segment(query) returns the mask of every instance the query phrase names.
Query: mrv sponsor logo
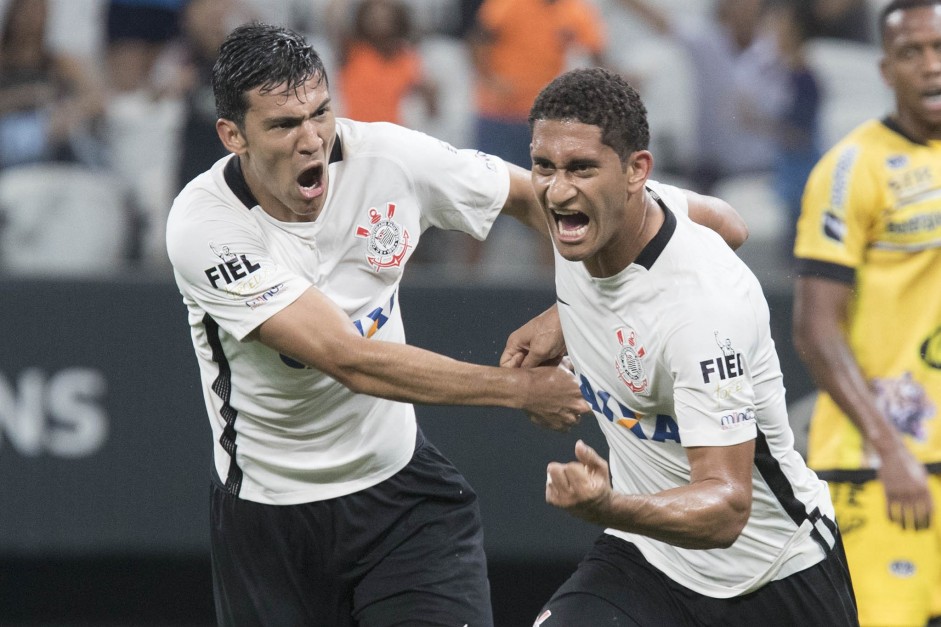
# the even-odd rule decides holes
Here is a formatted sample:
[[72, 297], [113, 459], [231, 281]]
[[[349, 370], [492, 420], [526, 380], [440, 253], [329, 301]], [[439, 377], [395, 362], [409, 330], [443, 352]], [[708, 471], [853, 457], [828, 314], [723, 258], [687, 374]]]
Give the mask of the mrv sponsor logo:
[[106, 376], [98, 370], [90, 368], [69, 368], [51, 372], [38, 368], [28, 368], [13, 376], [0, 372], [0, 448], [11, 447], [23, 456], [36, 457], [44, 454], [65, 458], [79, 458], [93, 455], [103, 447], [108, 435], [109, 420], [104, 405], [107, 388]]
[[754, 409], [749, 407], [720, 416], [720, 426], [722, 430], [726, 430], [734, 428], [746, 422], [754, 422], [756, 419], [756, 413]]

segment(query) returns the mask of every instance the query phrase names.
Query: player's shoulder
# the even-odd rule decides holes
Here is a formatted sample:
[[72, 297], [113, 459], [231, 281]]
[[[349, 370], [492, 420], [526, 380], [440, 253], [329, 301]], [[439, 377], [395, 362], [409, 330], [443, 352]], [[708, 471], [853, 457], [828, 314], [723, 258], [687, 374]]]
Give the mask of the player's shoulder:
[[247, 216], [251, 208], [247, 199], [243, 200], [231, 186], [226, 174], [226, 168], [231, 169], [234, 156], [230, 155], [219, 160], [208, 170], [194, 178], [182, 189], [174, 200], [169, 212], [167, 226], [168, 232], [185, 228], [197, 223], [225, 218], [236, 219], [243, 214]]
[[651, 179], [648, 179], [645, 186], [653, 198], [658, 201], [662, 201], [670, 210], [683, 215], [688, 215], [689, 211], [688, 204], [688, 197], [685, 190], [674, 185]]
[[421, 132], [388, 122], [364, 122], [343, 118], [337, 118], [337, 141], [341, 143], [343, 159], [353, 158], [362, 155], [385, 155], [389, 156], [406, 154], [415, 146], [431, 140], [429, 136]]
[[844, 167], [852, 163], [868, 164], [873, 163], [882, 163], [890, 155], [906, 149], [908, 140], [887, 124], [885, 120], [871, 119], [860, 124], [838, 141], [828, 150], [824, 154], [820, 161], [823, 166], [830, 169]]

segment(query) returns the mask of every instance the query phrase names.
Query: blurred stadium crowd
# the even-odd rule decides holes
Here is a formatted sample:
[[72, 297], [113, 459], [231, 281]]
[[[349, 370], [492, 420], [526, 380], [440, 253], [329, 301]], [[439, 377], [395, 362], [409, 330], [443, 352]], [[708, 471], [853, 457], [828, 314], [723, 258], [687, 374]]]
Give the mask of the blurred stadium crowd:
[[[768, 286], [786, 284], [791, 234], [803, 179], [818, 155], [860, 121], [886, 114], [891, 103], [878, 73], [879, 48], [873, 27], [882, 0], [666, 0], [648, 3], [629, 0], [0, 0], [0, 272], [7, 276], [99, 276], [130, 271], [169, 277], [163, 231], [171, 201], [186, 182], [224, 154], [214, 131], [215, 117], [209, 75], [217, 46], [230, 29], [250, 19], [285, 24], [307, 35], [326, 61], [337, 115], [398, 122], [425, 131], [458, 147], [486, 149], [518, 163], [528, 147], [512, 133], [525, 121], [517, 105], [528, 97], [519, 84], [561, 66], [602, 63], [626, 74], [638, 87], [648, 105], [656, 179], [720, 196], [734, 205], [750, 223], [751, 239], [740, 252]], [[527, 281], [548, 271], [547, 245], [508, 224], [482, 245], [448, 233], [429, 234], [413, 261], [413, 269], [462, 280]]]

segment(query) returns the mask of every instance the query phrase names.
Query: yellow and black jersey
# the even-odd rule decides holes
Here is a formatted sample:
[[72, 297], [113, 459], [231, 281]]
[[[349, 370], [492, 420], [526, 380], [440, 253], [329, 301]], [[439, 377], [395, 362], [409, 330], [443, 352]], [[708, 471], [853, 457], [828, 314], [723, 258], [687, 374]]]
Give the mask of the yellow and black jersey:
[[[918, 142], [908, 137], [889, 119], [865, 122], [825, 154], [810, 176], [804, 194], [795, 247], [799, 275], [825, 277], [855, 286], [847, 330], [848, 342], [884, 413], [899, 431], [917, 458], [930, 465], [941, 461], [941, 141]], [[872, 468], [870, 454], [863, 449], [860, 433], [826, 393], [821, 392], [813, 415], [808, 447], [809, 464], [820, 471]]]

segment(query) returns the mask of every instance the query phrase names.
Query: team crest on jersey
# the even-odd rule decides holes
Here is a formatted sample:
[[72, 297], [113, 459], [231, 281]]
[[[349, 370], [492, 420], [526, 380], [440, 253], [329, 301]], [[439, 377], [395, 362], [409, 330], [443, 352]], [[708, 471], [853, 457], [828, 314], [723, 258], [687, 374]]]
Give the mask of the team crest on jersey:
[[396, 267], [401, 265], [410, 247], [408, 230], [392, 219], [396, 208], [395, 203], [387, 203], [383, 213], [373, 207], [368, 210], [369, 226], [357, 226], [355, 233], [356, 237], [367, 238], [366, 257], [369, 264], [379, 271], [385, 268]]
[[619, 377], [634, 394], [644, 394], [648, 388], [648, 380], [643, 360], [646, 354], [645, 348], [639, 345], [635, 330], [628, 328], [621, 328], [615, 333], [621, 347], [619, 351], [615, 362]]

